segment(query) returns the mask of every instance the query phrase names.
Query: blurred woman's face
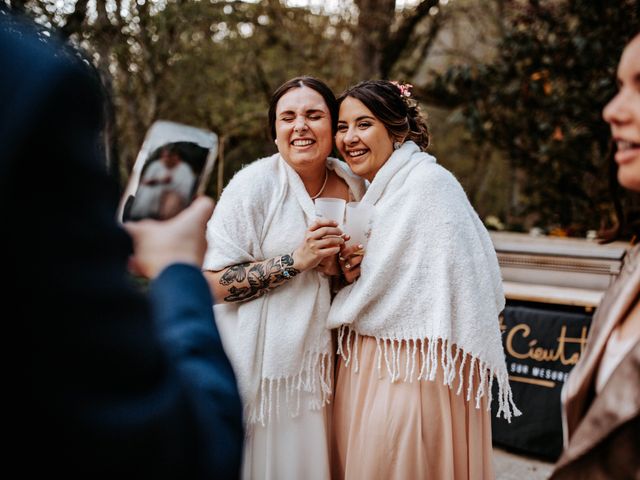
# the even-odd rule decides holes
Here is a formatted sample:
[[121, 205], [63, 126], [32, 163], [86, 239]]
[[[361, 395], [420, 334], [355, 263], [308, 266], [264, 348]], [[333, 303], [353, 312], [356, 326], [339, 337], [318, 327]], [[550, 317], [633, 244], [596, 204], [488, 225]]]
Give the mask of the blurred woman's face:
[[341, 102], [336, 139], [336, 145], [341, 154], [354, 173], [372, 182], [376, 174], [393, 152], [393, 139], [383, 123], [359, 100], [352, 97], [347, 97]]
[[307, 87], [301, 87], [290, 90], [279, 99], [276, 108], [275, 124], [276, 136], [276, 144], [283, 159], [297, 171], [301, 171], [318, 166], [320, 164], [324, 165], [333, 147], [331, 121], [330, 112], [322, 96], [316, 91]]
[[618, 78], [619, 90], [615, 97], [607, 105], [603, 111], [603, 117], [610, 125], [613, 138], [617, 146], [615, 160], [618, 165], [618, 180], [623, 187], [640, 192], [640, 35], [637, 35], [625, 49], [620, 61], [617, 74]]

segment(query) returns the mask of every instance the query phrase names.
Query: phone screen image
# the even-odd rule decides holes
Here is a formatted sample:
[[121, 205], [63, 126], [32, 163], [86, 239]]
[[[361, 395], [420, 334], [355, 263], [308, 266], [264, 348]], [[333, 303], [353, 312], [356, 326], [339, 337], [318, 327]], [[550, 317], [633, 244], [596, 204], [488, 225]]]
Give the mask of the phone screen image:
[[189, 205], [195, 196], [204, 193], [211, 173], [217, 152], [217, 136], [212, 132], [172, 122], [158, 121], [149, 129], [132, 170], [129, 181], [121, 202], [118, 217], [122, 222], [146, 219], [165, 220], [173, 217]]

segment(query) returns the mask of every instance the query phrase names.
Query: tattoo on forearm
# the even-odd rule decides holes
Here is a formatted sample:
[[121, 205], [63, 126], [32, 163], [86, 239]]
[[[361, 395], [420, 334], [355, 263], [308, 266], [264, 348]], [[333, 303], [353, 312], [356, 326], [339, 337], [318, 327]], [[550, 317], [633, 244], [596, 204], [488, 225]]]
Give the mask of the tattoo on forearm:
[[246, 276], [246, 268], [251, 264], [248, 262], [229, 267], [224, 273], [221, 278], [219, 283], [222, 285], [229, 285], [235, 282], [241, 282], [245, 280]]
[[255, 263], [245, 263], [229, 267], [224, 273], [218, 282], [222, 285], [229, 286], [229, 295], [225, 297], [225, 301], [230, 302], [243, 301], [260, 297], [265, 294], [270, 290], [277, 287], [282, 284], [287, 280], [296, 276], [300, 271], [293, 267], [293, 259], [292, 255], [283, 255], [283, 256], [270, 259], [263, 262]]

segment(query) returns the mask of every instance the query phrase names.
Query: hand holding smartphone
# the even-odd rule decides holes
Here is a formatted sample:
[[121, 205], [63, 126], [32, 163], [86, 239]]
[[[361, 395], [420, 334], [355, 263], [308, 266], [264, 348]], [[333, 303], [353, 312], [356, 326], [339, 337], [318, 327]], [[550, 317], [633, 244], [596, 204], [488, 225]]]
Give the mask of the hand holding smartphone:
[[157, 121], [149, 129], [136, 160], [118, 210], [118, 219], [123, 222], [147, 219], [165, 220], [173, 217], [186, 208], [197, 195], [204, 194], [217, 156], [218, 138], [213, 132], [177, 123], [165, 121]]

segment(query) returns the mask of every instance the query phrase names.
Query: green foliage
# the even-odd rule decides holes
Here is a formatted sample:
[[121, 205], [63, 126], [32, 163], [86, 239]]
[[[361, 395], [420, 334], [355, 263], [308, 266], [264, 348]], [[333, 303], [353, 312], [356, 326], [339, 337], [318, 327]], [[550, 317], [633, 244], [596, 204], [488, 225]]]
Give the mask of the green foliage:
[[[313, 14], [305, 9], [286, 8], [277, 3], [211, 2], [191, 2], [168, 3], [164, 9], [145, 18], [145, 24], [134, 40], [141, 43], [137, 51], [142, 52], [142, 57], [133, 56], [128, 47], [130, 65], [120, 78], [116, 89], [120, 97], [119, 108], [120, 112], [133, 103], [155, 106], [154, 111], [139, 123], [144, 129], [156, 118], [169, 119], [211, 129], [224, 138], [226, 179], [240, 167], [256, 158], [276, 151], [268, 133], [266, 114], [270, 94], [279, 84], [296, 75], [312, 73], [335, 86], [343, 82], [349, 74], [348, 66], [333, 65], [331, 59], [348, 48], [339, 33], [346, 27], [328, 17]], [[119, 115], [121, 132], [128, 129], [139, 136], [141, 132], [128, 122], [126, 116]]]
[[[225, 169], [218, 179], [223, 185], [239, 167], [276, 150], [268, 131], [266, 113], [271, 92], [288, 78], [308, 73], [324, 79], [337, 93], [362, 76], [406, 79], [417, 85], [416, 98], [428, 100], [425, 110], [430, 112], [434, 142], [432, 151], [458, 177], [481, 216], [497, 215], [512, 228], [532, 225], [573, 227], [577, 233], [611, 222], [611, 206], [606, 157], [610, 133], [600, 117], [602, 108], [615, 90], [615, 69], [622, 47], [639, 25], [637, 0], [590, 1], [582, 0], [457, 0], [448, 4], [422, 0], [412, 8], [394, 9], [394, 0], [360, 0], [336, 13], [319, 12], [301, 7], [287, 7], [282, 0], [247, 2], [230, 0], [79, 0], [25, 0], [24, 7], [42, 23], [62, 27], [64, 33], [90, 51], [112, 93], [116, 129], [111, 138], [117, 146], [122, 179], [126, 180], [147, 128], [157, 119], [167, 119], [209, 129], [220, 135]], [[463, 60], [462, 66], [452, 68], [430, 80], [434, 64], [439, 71]], [[209, 193], [213, 194], [217, 183], [214, 175]], [[432, 103], [448, 109], [434, 111]]]
[[573, 1], [507, 2], [502, 34], [495, 59], [488, 63], [451, 68], [435, 80], [435, 89], [447, 98], [456, 97], [462, 102], [462, 110], [467, 127], [478, 142], [494, 146], [504, 152], [516, 173], [516, 208], [511, 211], [510, 223], [519, 223], [534, 214], [539, 225], [570, 227], [578, 234], [592, 228], [598, 229], [609, 221], [611, 210], [607, 156], [609, 148], [609, 129], [601, 118], [602, 108], [615, 92], [615, 69], [624, 45], [638, 30], [640, 23], [637, 0], [596, 1], [577, 0]]
[[349, 84], [353, 76], [351, 63], [335, 60], [349, 58], [352, 25], [346, 17], [318, 14], [304, 8], [290, 8], [275, 0], [253, 3], [229, 0], [169, 0], [162, 2], [143, 0], [96, 0], [97, 15], [88, 14], [87, 0], [76, 0], [65, 5], [63, 9], [53, 0], [29, 0], [27, 8], [40, 22], [60, 27], [75, 41], [90, 51], [111, 89], [115, 109], [116, 131], [112, 138], [118, 145], [122, 178], [126, 180], [146, 131], [155, 120], [162, 119], [185, 123], [217, 132], [224, 144], [225, 181], [243, 164], [276, 150], [269, 136], [266, 113], [270, 96], [275, 88], [289, 78], [303, 74], [311, 74], [323, 79], [332, 87], [338, 90]]
[[[96, 0], [26, 0], [26, 9], [43, 24], [60, 27], [64, 33], [91, 53], [112, 95], [116, 127], [110, 141], [117, 146], [121, 179], [126, 180], [146, 131], [155, 120], [167, 119], [213, 130], [222, 140], [224, 164], [224, 183], [243, 164], [275, 151], [267, 126], [266, 114], [269, 98], [274, 89], [289, 78], [303, 74], [310, 74], [325, 80], [337, 93], [361, 77], [363, 67], [372, 68], [371, 77], [385, 76], [402, 56], [425, 56], [440, 26], [441, 15], [430, 11], [438, 0], [423, 0], [414, 8], [395, 11], [395, 0], [360, 1], [361, 10], [347, 4], [342, 9], [332, 11], [286, 6], [284, 0], [264, 0], [257, 2], [229, 0]], [[404, 64], [403, 70], [409, 74], [416, 69]]]

